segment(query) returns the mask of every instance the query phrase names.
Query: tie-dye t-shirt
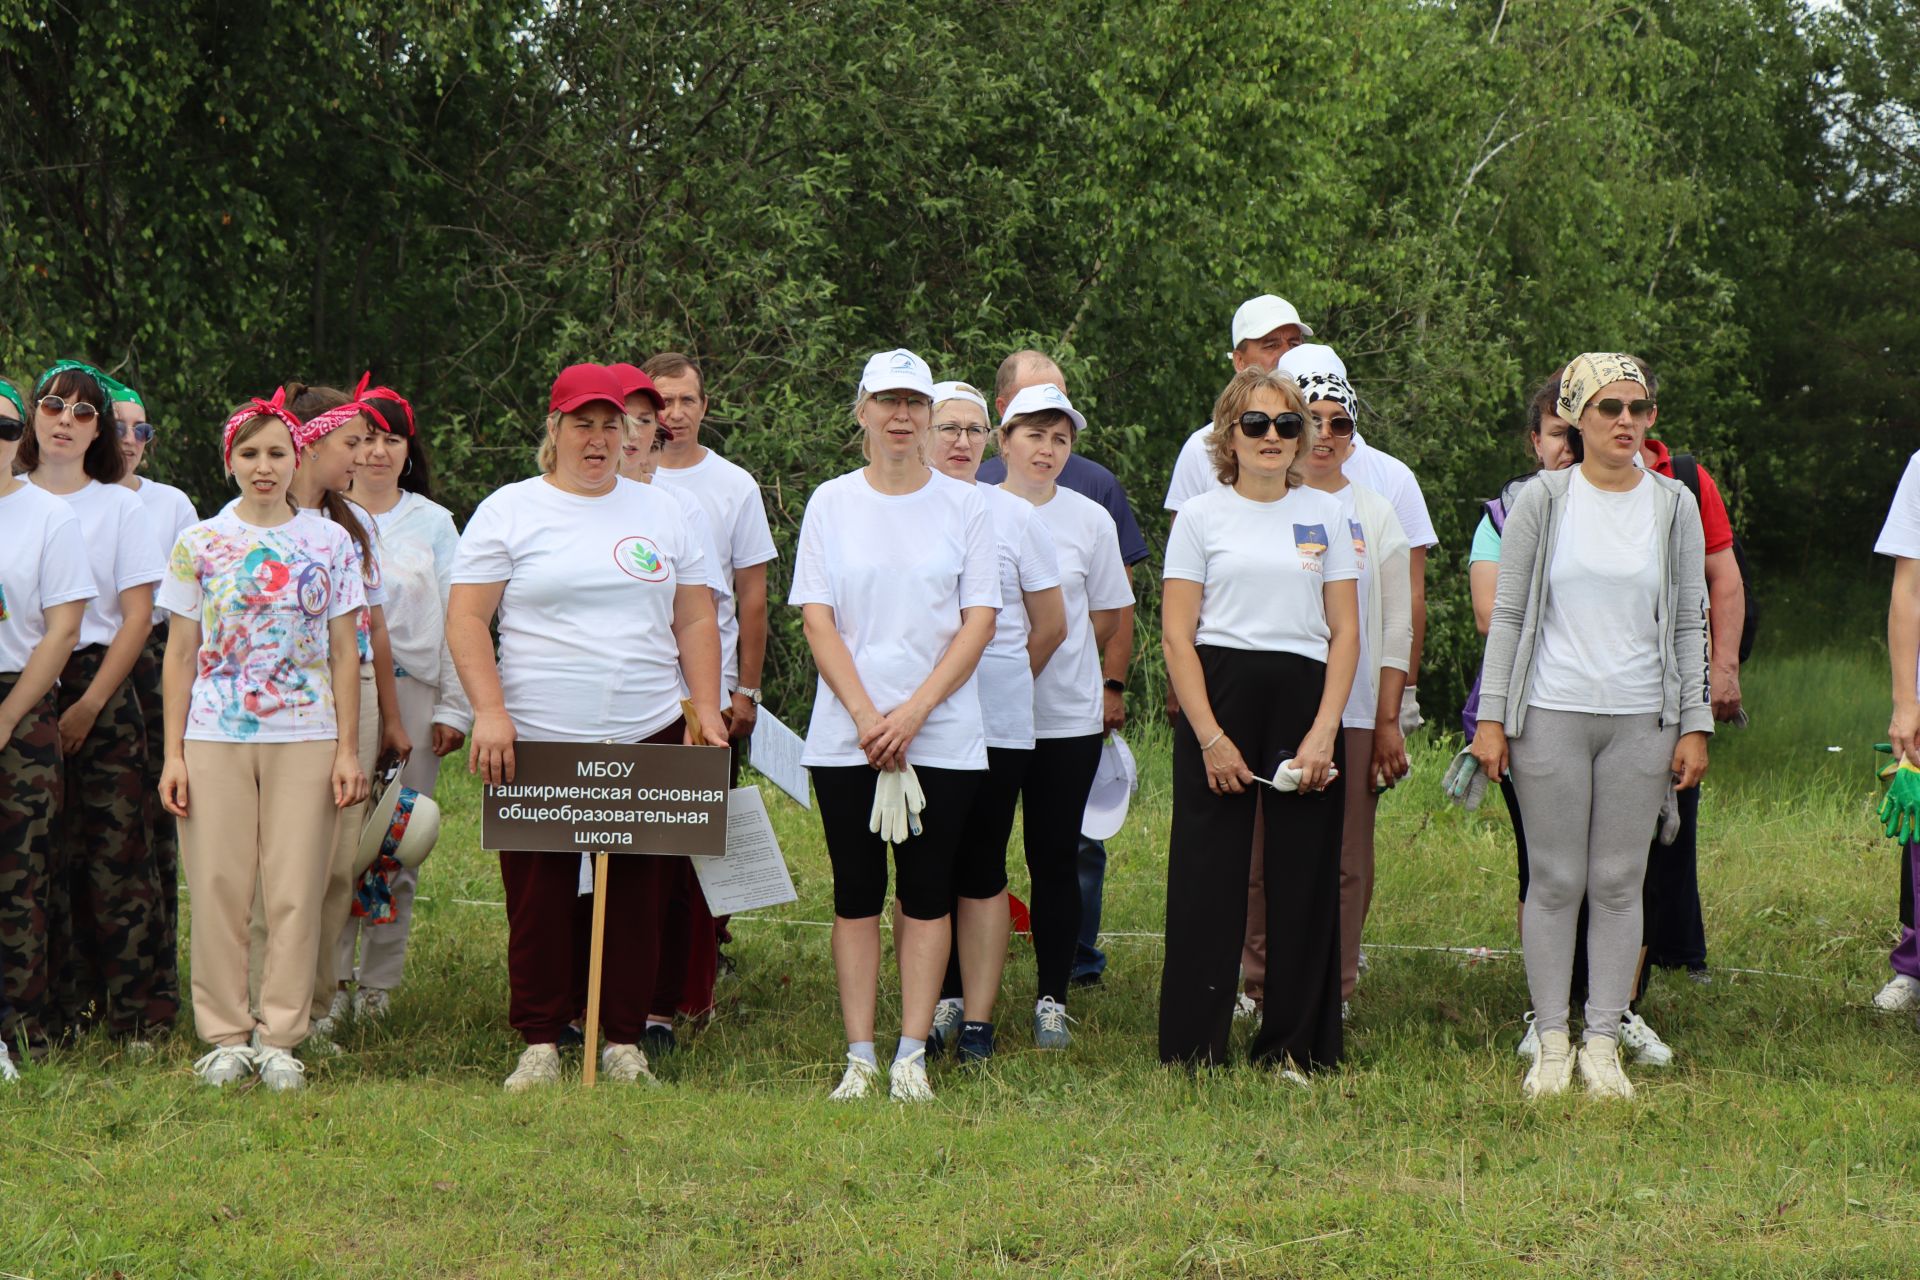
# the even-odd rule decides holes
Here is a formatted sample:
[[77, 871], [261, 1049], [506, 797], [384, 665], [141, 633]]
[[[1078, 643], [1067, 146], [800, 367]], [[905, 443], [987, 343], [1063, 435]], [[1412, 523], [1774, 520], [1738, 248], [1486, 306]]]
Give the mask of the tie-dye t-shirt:
[[176, 543], [157, 603], [166, 611], [199, 621], [202, 631], [185, 733], [186, 739], [227, 742], [285, 742], [333, 739], [337, 734], [329, 662], [329, 621], [365, 606], [360, 556], [347, 530], [329, 520], [305, 512], [272, 529], [250, 525], [230, 510], [186, 529]]

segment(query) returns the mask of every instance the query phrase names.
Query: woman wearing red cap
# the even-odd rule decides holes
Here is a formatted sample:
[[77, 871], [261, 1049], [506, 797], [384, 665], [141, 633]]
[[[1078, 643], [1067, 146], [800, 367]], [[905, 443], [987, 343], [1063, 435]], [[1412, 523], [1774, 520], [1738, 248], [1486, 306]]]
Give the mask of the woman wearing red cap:
[[[417, 432], [412, 404], [389, 387], [372, 387], [364, 375], [354, 397], [369, 429], [351, 485], [352, 499], [372, 517], [377, 534], [400, 725], [409, 741], [419, 745], [406, 759], [400, 782], [425, 796], [435, 794], [441, 758], [462, 746], [472, 717], [445, 646], [445, 612], [460, 535], [450, 512], [434, 500], [427, 438]], [[391, 991], [401, 983], [419, 869], [382, 864], [363, 875], [339, 938], [334, 970], [342, 984], [356, 982], [352, 1006], [355, 1016], [376, 1019], [388, 1012]], [[355, 966], [355, 941], [361, 953]]]
[[[366, 598], [359, 551], [347, 528], [298, 509], [289, 497], [300, 454], [296, 420], [281, 394], [243, 406], [224, 426], [224, 458], [242, 496], [222, 513], [185, 531], [175, 546], [158, 601], [171, 620], [163, 673], [166, 725], [161, 801], [178, 820], [191, 909], [191, 969], [196, 1029], [213, 1047], [195, 1066], [202, 1080], [213, 1087], [240, 1080], [257, 1066], [263, 1083], [276, 1091], [303, 1087], [303, 1066], [291, 1053], [308, 1032], [312, 1010], [314, 957], [322, 946], [320, 903], [342, 810], [364, 800], [369, 786], [357, 752], [359, 701], [355, 618]], [[251, 951], [261, 952], [258, 1000], [249, 997]], [[257, 948], [249, 941], [249, 917], [264, 926]]]
[[[662, 492], [618, 477], [626, 399], [619, 380], [601, 365], [574, 365], [555, 379], [540, 455], [541, 475], [504, 487], [479, 504], [461, 539], [448, 609], [448, 642], [474, 711], [468, 766], [491, 785], [512, 781], [515, 740], [680, 743], [690, 736], [679, 709], [682, 675], [701, 723], [700, 743], [727, 745], [719, 710], [719, 641], [705, 563], [676, 504]], [[578, 871], [575, 859], [544, 853], [501, 851], [509, 929], [510, 1021], [527, 1044], [505, 1086], [515, 1093], [559, 1079], [558, 1043], [575, 1013], [572, 978]], [[661, 919], [672, 862], [645, 856], [624, 858], [605, 886], [609, 914], [623, 924], [607, 933], [602, 1009], [607, 1037], [601, 1068], [611, 1080], [654, 1082], [639, 1041], [656, 980]], [[488, 627], [498, 614], [498, 661]]]

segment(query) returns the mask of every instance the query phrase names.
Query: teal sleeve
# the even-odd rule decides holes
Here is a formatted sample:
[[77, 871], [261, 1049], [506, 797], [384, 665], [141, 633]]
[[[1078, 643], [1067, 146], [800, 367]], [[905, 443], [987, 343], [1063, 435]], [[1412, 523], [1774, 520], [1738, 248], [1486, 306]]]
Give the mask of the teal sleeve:
[[1470, 550], [1469, 563], [1484, 562], [1498, 563], [1500, 559], [1501, 538], [1499, 533], [1494, 529], [1490, 517], [1484, 515], [1474, 533]]

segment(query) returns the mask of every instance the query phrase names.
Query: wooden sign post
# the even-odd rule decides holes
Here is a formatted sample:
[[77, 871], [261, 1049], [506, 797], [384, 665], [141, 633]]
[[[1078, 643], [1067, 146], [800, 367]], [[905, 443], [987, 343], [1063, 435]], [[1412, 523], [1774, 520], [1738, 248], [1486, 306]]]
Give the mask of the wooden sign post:
[[[715, 857], [725, 856], [728, 753], [724, 748], [646, 744], [520, 742], [515, 745], [515, 778], [512, 784], [484, 789], [481, 845], [490, 850], [510, 849], [592, 856], [594, 872], [592, 922], [582, 1084], [596, 1085], [607, 894], [614, 852], [625, 854]], [[697, 716], [683, 703], [690, 724], [699, 736]]]

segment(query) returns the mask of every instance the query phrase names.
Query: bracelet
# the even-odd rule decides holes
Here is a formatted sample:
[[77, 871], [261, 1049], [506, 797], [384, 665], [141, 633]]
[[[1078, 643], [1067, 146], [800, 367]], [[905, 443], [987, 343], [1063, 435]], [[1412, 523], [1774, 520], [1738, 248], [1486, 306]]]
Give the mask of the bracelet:
[[1208, 750], [1224, 737], [1224, 729], [1221, 729], [1207, 742], [1199, 748], [1203, 753]]

